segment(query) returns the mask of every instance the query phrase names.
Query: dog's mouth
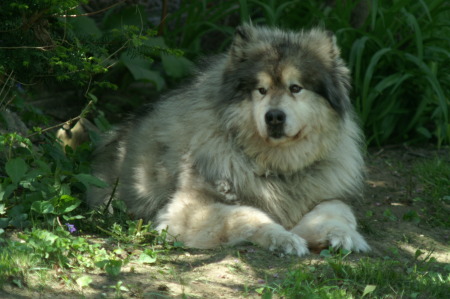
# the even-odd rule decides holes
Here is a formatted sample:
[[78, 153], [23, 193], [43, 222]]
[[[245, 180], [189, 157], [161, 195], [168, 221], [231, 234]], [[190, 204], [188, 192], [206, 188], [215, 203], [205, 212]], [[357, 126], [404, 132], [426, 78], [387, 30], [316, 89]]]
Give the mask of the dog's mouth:
[[302, 139], [304, 136], [305, 127], [304, 127], [300, 128], [300, 129], [297, 134], [292, 137], [293, 141], [294, 140]]
[[282, 124], [283, 125], [272, 126], [268, 126], [267, 129], [268, 137], [274, 139], [281, 139], [281, 138], [286, 136], [284, 130], [284, 125]]
[[291, 141], [295, 141], [302, 138], [304, 134], [304, 127], [300, 128], [297, 133], [293, 135], [286, 132], [286, 121], [287, 117], [285, 113], [281, 110], [277, 109], [270, 109], [265, 115], [265, 122], [266, 126], [267, 140], [269, 143], [278, 144], [287, 142]]
[[268, 141], [271, 143], [278, 143], [284, 141], [288, 142], [291, 141], [296, 141], [302, 139], [304, 136], [305, 127], [300, 128], [299, 130], [296, 134], [292, 136], [286, 135], [285, 131], [283, 126], [277, 127], [269, 127], [271, 126], [267, 127], [267, 133]]

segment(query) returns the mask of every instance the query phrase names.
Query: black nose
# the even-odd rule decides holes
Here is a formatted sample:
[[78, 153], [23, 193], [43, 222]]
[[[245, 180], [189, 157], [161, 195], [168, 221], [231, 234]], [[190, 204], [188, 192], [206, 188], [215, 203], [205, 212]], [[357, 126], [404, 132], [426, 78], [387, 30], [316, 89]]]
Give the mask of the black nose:
[[283, 111], [276, 109], [271, 109], [273, 110], [269, 110], [265, 115], [265, 120], [267, 125], [272, 126], [277, 125], [281, 125], [285, 123], [286, 119], [286, 115]]

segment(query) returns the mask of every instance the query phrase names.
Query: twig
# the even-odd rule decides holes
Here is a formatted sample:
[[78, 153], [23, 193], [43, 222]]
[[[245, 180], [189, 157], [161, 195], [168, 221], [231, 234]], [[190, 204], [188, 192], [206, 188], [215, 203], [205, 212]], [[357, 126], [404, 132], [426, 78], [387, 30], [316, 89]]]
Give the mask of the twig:
[[116, 236], [118, 235], [114, 233], [104, 229], [99, 226], [96, 226], [96, 228], [105, 233], [111, 236]]
[[380, 150], [373, 154], [373, 156], [377, 156], [384, 152], [384, 150], [386, 149], [382, 148]]
[[100, 62], [99, 64], [102, 65], [112, 57], [121, 51], [121, 50], [126, 48], [126, 47], [130, 42], [130, 40], [126, 40], [128, 41], [125, 41], [123, 45], [114, 52]]
[[[27, 86], [32, 86], [37, 84], [35, 83], [26, 83], [18, 80], [14, 78], [11, 78], [11, 80], [22, 85]], [[5, 82], [4, 82], [1, 80], [0, 79], [0, 83], [7, 83]]]
[[0, 47], [0, 49], [35, 49], [44, 51], [48, 51], [45, 49], [49, 48], [53, 48], [56, 46], [52, 45], [48, 45], [50, 46], [41, 46], [37, 47], [31, 46], [20, 46], [4, 47]]
[[[4, 104], [4, 109], [6, 109], [6, 107], [7, 107], [13, 102], [16, 97], [16, 95], [15, 95], [11, 96], [11, 97], [8, 102], [6, 102], [5, 106]], [[0, 111], [2, 108], [0, 104], [0, 106]]]
[[90, 16], [98, 14], [110, 9], [127, 1], [128, 0], [123, 0], [121, 1], [116, 3], [112, 5], [94, 12], [87, 13], [75, 15], [53, 15], [53, 16], [66, 18], [69, 17], [73, 18], [85, 16]]
[[[10, 81], [12, 75], [14, 71], [12, 69], [5, 83], [3, 85], [1, 90], [0, 91], [0, 97], [1, 97], [4, 91], [6, 85], [8, 85], [9, 79]], [[7, 92], [6, 92], [4, 97], [3, 98], [0, 103], [0, 110], [2, 106], [5, 99], [6, 99], [6, 95], [9, 93], [9, 89], [12, 87], [9, 87]], [[5, 107], [7, 106], [6, 104]]]
[[160, 23], [158, 27], [158, 36], [162, 36], [164, 32], [165, 22], [165, 21], [167, 17], [167, 0], [163, 0], [162, 3], [162, 8], [161, 19]]
[[138, 220], [136, 231], [136, 234], [139, 234], [141, 231], [143, 223], [143, 219], [142, 218]]
[[60, 221], [59, 216], [56, 217], [57, 223], [58, 223], [60, 227], [64, 227], [63, 226]]
[[109, 207], [110, 206], [116, 192], [116, 188], [117, 188], [119, 180], [119, 177], [117, 177], [117, 178], [114, 185], [111, 195], [103, 212], [104, 213], [106, 213], [108, 211]]
[[88, 93], [89, 92], [92, 81], [92, 74], [89, 78], [89, 82], [85, 92], [84, 96], [87, 97]]
[[44, 129], [38, 132], [35, 132], [25, 137], [28, 138], [29, 138], [35, 135], [40, 134], [47, 131], [63, 126], [66, 124], [70, 124], [84, 117], [89, 111], [89, 110], [93, 103], [94, 102], [90, 101], [89, 102], [86, 106], [78, 116], [70, 119], [67, 121]]
[[38, 134], [40, 134], [47, 131], [63, 126], [68, 123], [70, 124], [71, 123], [80, 119], [81, 119], [81, 115], [78, 116], [73, 118], [68, 120], [68, 121], [62, 123], [49, 127], [37, 132], [35, 132], [25, 137], [28, 138], [29, 138]]

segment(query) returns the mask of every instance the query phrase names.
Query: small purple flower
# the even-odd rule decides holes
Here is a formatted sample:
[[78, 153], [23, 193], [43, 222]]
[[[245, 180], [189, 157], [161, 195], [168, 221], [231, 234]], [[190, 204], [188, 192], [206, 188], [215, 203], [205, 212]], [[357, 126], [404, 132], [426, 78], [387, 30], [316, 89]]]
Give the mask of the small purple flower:
[[20, 83], [16, 83], [17, 92], [18, 91], [21, 93], [25, 93], [25, 89], [24, 89], [22, 84]]
[[75, 225], [69, 223], [65, 223], [65, 224], [67, 227], [70, 233], [74, 233], [76, 230], [76, 229]]

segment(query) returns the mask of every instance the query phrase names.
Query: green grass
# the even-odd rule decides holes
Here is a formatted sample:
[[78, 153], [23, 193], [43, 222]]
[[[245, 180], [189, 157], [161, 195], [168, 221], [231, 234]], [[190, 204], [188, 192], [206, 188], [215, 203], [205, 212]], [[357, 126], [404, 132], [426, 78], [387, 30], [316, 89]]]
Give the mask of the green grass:
[[28, 254], [29, 253], [14, 250], [13, 246], [10, 245], [10, 243], [1, 243], [2, 248], [0, 250], [0, 281], [3, 281], [3, 283], [12, 283], [19, 287], [23, 286], [25, 278], [30, 273], [31, 269], [36, 268], [41, 261], [37, 258]]
[[418, 177], [421, 185], [423, 185], [424, 191], [424, 195], [413, 199], [416, 202], [425, 204], [422, 213], [428, 215], [427, 222], [433, 225], [450, 228], [449, 210], [450, 198], [450, 162], [442, 158], [437, 157], [429, 160], [416, 163], [413, 168], [414, 175]]
[[266, 287], [262, 292], [265, 298], [271, 298], [272, 293], [290, 298], [360, 298], [366, 296], [370, 298], [445, 298], [450, 290], [450, 269], [439, 266], [431, 259], [405, 263], [390, 259], [364, 258], [356, 262], [346, 261], [345, 256], [337, 255], [327, 258], [325, 263], [312, 266], [300, 265], [297, 269], [290, 271], [285, 281], [274, 287]]
[[[92, 277], [81, 273], [102, 273], [110, 278], [108, 289], [118, 297], [128, 296], [134, 290], [129, 284], [125, 285], [120, 279], [125, 274], [123, 269], [131, 263], [145, 265], [157, 265], [164, 268], [166, 263], [173, 275], [181, 277], [176, 267], [170, 266], [172, 255], [182, 253], [182, 244], [165, 242], [165, 236], [152, 231], [151, 225], [129, 220], [124, 205], [114, 204], [115, 214], [111, 216], [87, 210], [78, 204], [73, 210], [52, 200], [38, 200], [44, 208], [39, 210], [33, 202], [23, 200], [21, 204], [9, 197], [3, 197], [3, 219], [12, 220], [18, 212], [13, 211], [20, 207], [21, 214], [28, 222], [21, 221], [22, 229], [11, 229], [11, 224], [0, 232], [0, 289], [6, 285], [32, 291], [49, 292], [54, 284], [63, 284], [65, 289], [80, 294], [89, 289], [92, 282]], [[323, 251], [320, 258], [315, 258], [313, 262], [294, 262], [281, 280], [268, 283], [258, 288], [246, 287], [244, 293], [248, 295], [256, 293], [265, 298], [280, 296], [288, 298], [444, 298], [450, 290], [450, 266], [436, 262], [432, 253], [426, 254], [418, 249], [411, 257], [400, 256], [394, 244], [392, 253], [381, 256], [354, 258], [346, 252]], [[417, 221], [420, 225], [448, 228], [448, 214], [445, 209], [449, 198], [448, 188], [450, 175], [449, 162], [439, 157], [416, 162], [407, 169], [399, 164], [398, 168], [414, 176], [417, 185], [424, 189], [423, 196], [415, 200], [408, 217], [395, 218], [388, 208], [378, 220], [394, 223], [400, 221]], [[3, 181], [3, 187], [13, 186], [17, 196], [26, 198], [44, 186], [37, 182], [62, 173], [65, 179], [71, 177], [69, 172], [55, 171], [51, 176], [41, 172], [41, 177], [32, 182], [35, 188], [29, 188], [30, 180], [29, 169], [21, 165], [15, 172], [7, 171], [8, 179]], [[25, 150], [20, 155], [16, 153], [14, 159], [20, 156], [30, 165], [38, 158], [42, 167], [51, 171], [42, 165], [49, 162], [45, 155], [30, 157]], [[71, 233], [68, 226], [60, 223], [62, 219], [71, 219], [76, 226], [77, 231]], [[245, 275], [246, 259], [238, 268], [228, 268]], [[71, 157], [81, 165], [85, 156], [73, 153]], [[91, 233], [96, 233], [99, 242], [91, 242]], [[80, 190], [73, 189], [71, 194], [75, 199]], [[416, 210], [422, 206], [426, 210]], [[377, 216], [371, 215], [372, 221]]]

